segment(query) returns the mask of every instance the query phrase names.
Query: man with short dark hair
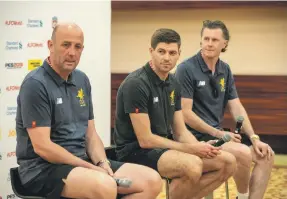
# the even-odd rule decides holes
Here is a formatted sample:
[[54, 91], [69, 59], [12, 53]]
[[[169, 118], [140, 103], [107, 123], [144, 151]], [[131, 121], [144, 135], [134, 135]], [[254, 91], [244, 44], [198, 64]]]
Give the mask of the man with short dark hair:
[[234, 156], [226, 152], [220, 151], [220, 147], [215, 147], [209, 143], [198, 142], [193, 135], [188, 132], [185, 126], [181, 110], [181, 101], [180, 86], [172, 75], [169, 73], [175, 66], [180, 54], [181, 39], [178, 33], [170, 29], [158, 29], [152, 36], [150, 50], [151, 60], [142, 67], [128, 75], [119, 88], [117, 96], [117, 101], [114, 139], [117, 146], [117, 155], [119, 160], [129, 162], [145, 165], [158, 171], [161, 176], [171, 179], [170, 188], [170, 198], [175, 199], [182, 199], [201, 198], [211, 192], [232, 175], [236, 167]]
[[[274, 154], [270, 146], [260, 141], [259, 136], [255, 134], [246, 112], [239, 99], [236, 89], [232, 73], [228, 64], [219, 59], [220, 53], [226, 51], [230, 37], [228, 29], [222, 21], [211, 21], [207, 20], [203, 24], [201, 32], [201, 43], [200, 41], [201, 50], [194, 56], [184, 61], [177, 67], [175, 75], [182, 88], [182, 104], [184, 119], [187, 127], [199, 141], [206, 141], [221, 138], [226, 134], [229, 134], [234, 142], [225, 143], [222, 147], [224, 151], [232, 153], [237, 158], [237, 170], [233, 176], [237, 186], [239, 199], [262, 199], [268, 183], [274, 159]], [[243, 129], [246, 135], [241, 138], [240, 134], [223, 131], [220, 125], [223, 119], [226, 105], [228, 106], [233, 117], [236, 118], [240, 116], [244, 118]], [[255, 162], [255, 166], [250, 179], [251, 161]]]
[[[117, 194], [123, 194], [125, 199], [153, 199], [161, 192], [162, 182], [160, 176], [150, 168], [139, 165], [131, 164], [108, 160], [106, 156], [103, 144], [95, 129], [92, 99], [91, 94], [91, 87], [88, 77], [82, 72], [76, 69], [84, 47], [84, 36], [80, 27], [72, 23], [58, 24], [53, 31], [52, 39], [48, 41], [48, 47], [50, 51], [50, 55], [44, 62], [42, 66], [28, 74], [23, 81], [17, 101], [18, 105], [16, 121], [17, 139], [17, 146], [16, 153], [19, 166], [19, 173], [21, 182], [26, 189], [33, 194], [46, 197], [50, 199], [57, 199], [61, 196], [69, 198], [106, 199], [115, 199]], [[112, 177], [130, 179], [133, 183], [128, 187], [117, 187], [116, 182]]]

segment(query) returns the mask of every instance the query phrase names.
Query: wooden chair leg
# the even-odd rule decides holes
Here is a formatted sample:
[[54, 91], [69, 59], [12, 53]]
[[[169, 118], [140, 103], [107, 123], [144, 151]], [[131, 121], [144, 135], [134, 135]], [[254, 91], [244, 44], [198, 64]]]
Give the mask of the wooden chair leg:
[[165, 178], [166, 184], [166, 199], [169, 199], [169, 179], [167, 178]]
[[210, 194], [205, 197], [205, 199], [213, 199], [213, 192], [210, 193]]
[[226, 180], [225, 185], [226, 199], [229, 199], [229, 194], [228, 181], [227, 182]]

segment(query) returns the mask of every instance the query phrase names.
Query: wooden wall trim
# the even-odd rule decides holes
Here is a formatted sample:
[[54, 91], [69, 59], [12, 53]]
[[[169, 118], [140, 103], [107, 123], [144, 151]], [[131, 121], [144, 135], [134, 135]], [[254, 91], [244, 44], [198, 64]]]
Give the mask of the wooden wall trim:
[[205, 8], [203, 9], [212, 8], [228, 8], [251, 7], [278, 7], [287, 6], [287, 2], [283, 1], [112, 1], [111, 3], [113, 12], [114, 11], [127, 10], [159, 10], [182, 9], [200, 9]]
[[[265, 76], [243, 75], [236, 75], [234, 76], [238, 93], [241, 101], [247, 111], [250, 118], [252, 124], [254, 128], [258, 134], [272, 135], [287, 135], [287, 76]], [[111, 128], [115, 127], [114, 126], [114, 113], [116, 106], [116, 99], [117, 91], [119, 86], [123, 80], [128, 74], [126, 73], [120, 73], [118, 74], [111, 74]], [[235, 125], [230, 115], [227, 110], [225, 117], [223, 126], [234, 129]]]

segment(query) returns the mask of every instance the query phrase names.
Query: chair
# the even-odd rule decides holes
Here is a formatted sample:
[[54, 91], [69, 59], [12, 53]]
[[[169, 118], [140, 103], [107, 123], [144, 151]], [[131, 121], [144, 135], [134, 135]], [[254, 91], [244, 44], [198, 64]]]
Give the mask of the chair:
[[[229, 199], [229, 190], [228, 185], [228, 181], [229, 180], [225, 181], [225, 185], [226, 199]], [[213, 199], [213, 192], [211, 193], [207, 196], [206, 195], [205, 199]], [[231, 129], [229, 128], [223, 128], [222, 130], [231, 132]]]
[[[14, 167], [16, 168], [10, 168], [10, 173], [11, 183], [12, 189], [16, 196], [23, 199], [46, 199], [46, 198], [41, 196], [37, 196], [29, 192], [29, 190], [26, 190], [22, 184], [20, 180], [18, 171], [18, 167]], [[108, 158], [113, 160], [117, 160], [116, 159], [115, 147], [111, 146], [112, 147], [106, 147], [105, 150]], [[66, 199], [63, 197], [61, 197], [61, 199]]]
[[[228, 181], [225, 181], [225, 185], [226, 199], [229, 199], [229, 194]], [[213, 199], [213, 194], [214, 196], [213, 192], [211, 193], [204, 198], [206, 199]]]
[[12, 189], [16, 196], [20, 198], [27, 199], [45, 199], [45, 197], [36, 196], [33, 194], [29, 193], [29, 190], [26, 190], [23, 186], [20, 180], [18, 171], [18, 167], [15, 167], [10, 169], [10, 174]]
[[[116, 146], [111, 145], [113, 146], [107, 147], [106, 146], [105, 151], [108, 158], [112, 160], [117, 160], [116, 156], [115, 147]], [[170, 182], [168, 178], [163, 178], [166, 182], [166, 187], [165, 185], [166, 193], [166, 199], [169, 199], [169, 184]]]

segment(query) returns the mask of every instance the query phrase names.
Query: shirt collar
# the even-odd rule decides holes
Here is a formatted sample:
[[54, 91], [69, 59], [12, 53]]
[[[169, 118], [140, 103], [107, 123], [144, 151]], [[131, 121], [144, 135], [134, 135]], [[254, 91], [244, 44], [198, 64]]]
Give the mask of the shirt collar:
[[158, 86], [162, 85], [163, 86], [169, 86], [170, 84], [170, 73], [168, 76], [166, 80], [161, 80], [159, 76], [155, 73], [151, 67], [151, 60], [149, 63], [148, 61], [144, 67], [145, 72], [146, 71], [148, 75], [151, 79], [154, 84]]
[[[205, 72], [211, 71], [210, 70], [204, 60], [201, 54], [201, 51], [199, 51], [196, 56], [202, 71]], [[218, 74], [222, 74], [224, 73], [224, 69], [222, 63], [220, 59], [219, 58], [216, 64], [216, 66], [215, 73]]]
[[67, 81], [65, 80], [52, 68], [50, 60], [50, 57], [47, 57], [44, 62], [43, 65], [44, 68], [48, 73], [54, 80], [58, 85], [59, 86], [64, 83], [70, 84], [76, 86], [74, 76], [74, 71], [70, 74]]

